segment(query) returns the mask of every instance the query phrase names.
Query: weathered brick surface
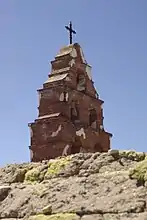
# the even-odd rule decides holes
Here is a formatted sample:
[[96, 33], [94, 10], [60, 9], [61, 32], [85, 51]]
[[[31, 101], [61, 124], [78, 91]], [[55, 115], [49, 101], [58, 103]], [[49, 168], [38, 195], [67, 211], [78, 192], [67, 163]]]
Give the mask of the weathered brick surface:
[[84, 58], [79, 45], [77, 44], [64, 47], [51, 63], [51, 73], [47, 81], [43, 84], [43, 88], [38, 90], [39, 96], [39, 104], [38, 108], [39, 112], [38, 117], [34, 122], [29, 124], [31, 132], [31, 145], [30, 143], [31, 157], [31, 161], [41, 161], [39, 160], [54, 158], [63, 154], [63, 152], [67, 154], [82, 152], [91, 152], [102, 151], [107, 152], [110, 148], [110, 140], [111, 134], [105, 132], [103, 122], [103, 111], [102, 107], [103, 101], [99, 99], [90, 74], [90, 68]]

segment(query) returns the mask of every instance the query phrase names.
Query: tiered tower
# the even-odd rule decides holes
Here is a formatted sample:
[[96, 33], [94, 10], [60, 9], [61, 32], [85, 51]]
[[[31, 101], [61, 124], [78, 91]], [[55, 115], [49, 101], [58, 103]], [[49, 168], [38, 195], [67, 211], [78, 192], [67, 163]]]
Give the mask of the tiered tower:
[[57, 55], [56, 54], [55, 60], [51, 61], [51, 72], [47, 80], [43, 85], [43, 88], [38, 90], [39, 98], [39, 114], [37, 119], [33, 123], [29, 123], [31, 134], [31, 146], [29, 147], [31, 152], [31, 161], [35, 162], [53, 158], [63, 155], [74, 154], [80, 152], [107, 152], [110, 148], [110, 140], [111, 134], [105, 131], [103, 123], [103, 110], [102, 106], [104, 102], [99, 97], [94, 87], [91, 74], [91, 68], [86, 61], [82, 50], [79, 44], [75, 43], [68, 46], [63, 47]]

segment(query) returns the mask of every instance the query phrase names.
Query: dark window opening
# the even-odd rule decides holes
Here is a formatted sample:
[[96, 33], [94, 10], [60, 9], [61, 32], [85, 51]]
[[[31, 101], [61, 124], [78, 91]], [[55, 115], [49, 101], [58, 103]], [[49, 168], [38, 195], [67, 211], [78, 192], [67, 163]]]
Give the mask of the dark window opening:
[[63, 93], [64, 95], [64, 100], [62, 101], [67, 102], [68, 100], [68, 92], [66, 91], [68, 91], [66, 86], [65, 85]]
[[79, 113], [78, 108], [76, 103], [73, 103], [72, 107], [71, 108], [71, 120], [74, 121], [79, 120]]
[[64, 100], [62, 101], [66, 102], [66, 91], [62, 92], [64, 93]]
[[91, 109], [89, 113], [89, 124], [92, 128], [97, 129], [98, 125], [97, 122], [97, 113], [95, 109]]

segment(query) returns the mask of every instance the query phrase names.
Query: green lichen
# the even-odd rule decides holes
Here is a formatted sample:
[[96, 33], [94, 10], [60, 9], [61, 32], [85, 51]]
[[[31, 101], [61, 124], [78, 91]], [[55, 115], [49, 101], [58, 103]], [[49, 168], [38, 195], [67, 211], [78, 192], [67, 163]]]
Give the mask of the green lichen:
[[137, 161], [141, 161], [145, 159], [145, 153], [143, 152], [138, 152], [131, 150], [127, 150], [129, 151], [120, 151], [119, 153], [120, 157], [122, 157], [132, 160]]
[[27, 171], [25, 175], [25, 181], [32, 183], [40, 182], [44, 180], [45, 179], [49, 179], [58, 175], [65, 169], [66, 165], [68, 165], [69, 164], [71, 159], [69, 155], [68, 157], [54, 159], [49, 161], [48, 165], [46, 166], [41, 166], [35, 167]]
[[138, 182], [143, 183], [146, 181], [147, 181], [147, 159], [144, 160], [136, 164], [136, 166], [132, 169], [130, 169], [129, 173], [129, 177], [132, 179], [137, 179]]
[[59, 175], [66, 167], [70, 162], [71, 161], [70, 157], [65, 157], [63, 158], [59, 158], [52, 160], [49, 161], [48, 165], [48, 169], [46, 175], [45, 174], [46, 179], [54, 177]]
[[62, 214], [47, 215], [49, 216], [45, 215], [38, 215], [30, 217], [29, 220], [79, 220], [79, 218], [76, 214], [68, 213], [61, 213]]
[[44, 176], [44, 172], [40, 172], [40, 169], [38, 168], [34, 168], [30, 170], [25, 174], [25, 181], [32, 182], [41, 182], [43, 180]]

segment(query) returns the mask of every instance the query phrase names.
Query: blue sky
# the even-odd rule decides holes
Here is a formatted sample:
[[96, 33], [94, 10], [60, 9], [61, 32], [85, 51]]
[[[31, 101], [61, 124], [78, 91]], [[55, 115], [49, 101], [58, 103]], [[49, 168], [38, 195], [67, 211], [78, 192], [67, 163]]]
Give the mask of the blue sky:
[[105, 101], [104, 105], [105, 129], [113, 133], [112, 144], [112, 148], [119, 149], [134, 149], [138, 151], [146, 151], [147, 143], [146, 133], [147, 115], [147, 52], [147, 0], [95, 0], [91, 1], [87, 0], [62, 1], [44, 0], [27, 0], [23, 1], [17, 0], [0, 0], [0, 92], [1, 96], [0, 103], [0, 166], [10, 163], [17, 163], [29, 161], [29, 151], [28, 147], [30, 142], [28, 123], [33, 121], [37, 116], [38, 99], [36, 90], [41, 87], [47, 76], [50, 71], [50, 62], [62, 46], [68, 44], [68, 35], [64, 27], [71, 19], [78, 34], [73, 39], [80, 44], [83, 49], [86, 59], [92, 67], [93, 80], [101, 98]]

